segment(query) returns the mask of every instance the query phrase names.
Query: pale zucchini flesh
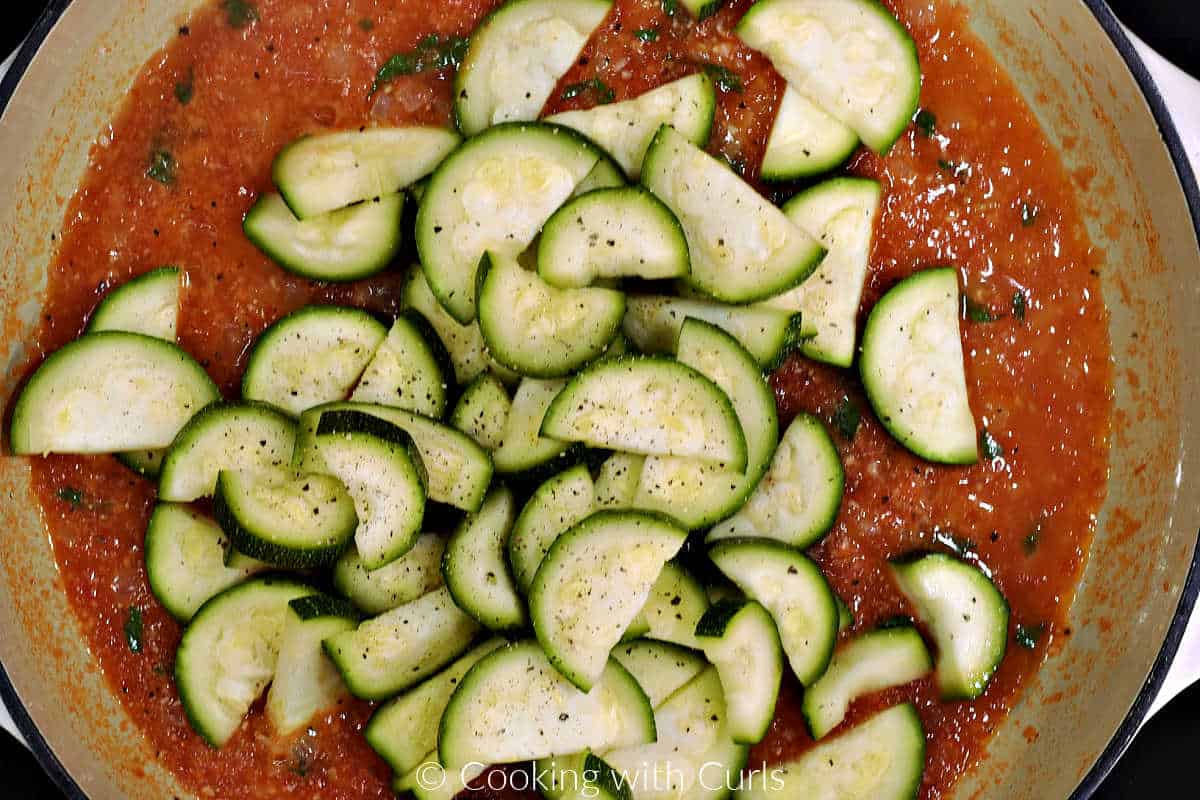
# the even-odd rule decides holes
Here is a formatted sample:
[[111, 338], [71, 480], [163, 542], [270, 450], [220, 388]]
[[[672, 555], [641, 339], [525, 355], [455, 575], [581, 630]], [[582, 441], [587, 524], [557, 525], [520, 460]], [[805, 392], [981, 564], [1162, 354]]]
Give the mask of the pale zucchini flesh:
[[814, 416], [801, 413], [794, 419], [785, 432], [760, 483], [737, 514], [713, 527], [707, 541], [744, 537], [777, 540], [798, 549], [805, 549], [821, 539], [834, 525], [841, 505], [845, 479], [841, 460], [831, 437], [822, 422]]
[[708, 659], [717, 669], [726, 700], [726, 713], [730, 736], [740, 744], [756, 744], [764, 738], [773, 720], [783, 673], [783, 651], [775, 623], [765, 608], [756, 602], [744, 600], [726, 600], [713, 605], [697, 625], [696, 634]]
[[456, 604], [490, 630], [505, 633], [517, 632], [528, 625], [525, 608], [505, 555], [505, 549], [516, 516], [515, 501], [511, 492], [502, 485], [492, 489], [478, 512], [467, 517], [452, 534], [447, 544], [442, 567], [444, 581]]
[[574, 684], [589, 691], [604, 670], [612, 647], [617, 644], [646, 601], [666, 562], [678, 552], [686, 539], [687, 532], [661, 517], [633, 512], [597, 512], [569, 530], [555, 541], [538, 569], [529, 596], [530, 615], [537, 638], [555, 667]]
[[499, 448], [493, 454], [496, 470], [503, 474], [520, 474], [553, 462], [572, 449], [569, 442], [543, 435], [541, 431], [547, 411], [566, 384], [566, 380], [541, 380], [526, 378], [521, 381], [514, 396]]
[[280, 151], [272, 167], [273, 179], [290, 210], [300, 219], [306, 219], [378, 197], [395, 194], [429, 174], [458, 144], [459, 136], [445, 128], [412, 126], [368, 128], [364, 130], [331, 132], [299, 138]]
[[220, 396], [216, 386], [196, 360], [172, 343], [134, 333], [112, 331], [90, 334], [67, 345], [49, 356], [28, 380], [12, 407], [8, 441], [13, 455], [42, 455], [50, 453], [92, 454], [166, 448], [189, 419]]
[[595, 511], [595, 486], [586, 465], [577, 465], [549, 479], [534, 491], [516, 521], [507, 545], [508, 561], [512, 568], [514, 578], [522, 593], [528, 594], [539, 566], [552, 545], [562, 534]]
[[538, 272], [542, 279], [555, 286], [565, 288], [587, 287], [599, 279], [634, 277], [651, 281], [685, 277], [690, 269], [687, 241], [677, 219], [663, 203], [640, 186], [596, 190], [580, 196], [562, 207], [547, 222], [540, 237], [537, 253]]
[[970, 406], [960, 329], [960, 294], [957, 270], [948, 267], [923, 270], [899, 283], [884, 295], [871, 312], [863, 335], [860, 371], [868, 399], [881, 423], [905, 448], [932, 462], [950, 464], [970, 464], [978, 461], [978, 442], [975, 419]]
[[472, 136], [500, 123], [535, 120], [549, 99], [559, 80], [575, 62], [592, 33], [607, 16], [612, 5], [610, 0], [509, 0], [490, 14], [472, 35], [469, 49], [458, 71], [455, 83], [455, 106], [458, 125], [465, 135]]
[[430, 324], [418, 312], [408, 311], [398, 317], [362, 374], [351, 396], [350, 401], [393, 406], [437, 419], [445, 415], [449, 384], [453, 377], [447, 374], [448, 355]]
[[176, 341], [180, 296], [184, 275], [178, 267], [161, 267], [136, 277], [115, 288], [99, 303], [88, 322], [87, 332], [122, 331], [150, 336], [172, 342]]
[[624, 357], [595, 364], [574, 377], [552, 402], [542, 424], [542, 434], [558, 440], [582, 442], [590, 446], [646, 455], [677, 456], [718, 463], [733, 471], [744, 471], [747, 465], [746, 438], [729, 397], [701, 373], [678, 362], [662, 358]]
[[878, 0], [768, 0], [756, 4], [742, 19], [734, 30], [747, 44], [765, 54], [791, 87], [856, 132], [871, 148], [885, 155], [909, 124], [918, 107], [921, 82], [921, 70], [915, 43], [903, 25]]
[[573, 128], [597, 143], [613, 156], [627, 175], [635, 179], [639, 176], [644, 158], [654, 136], [663, 125], [670, 125], [696, 146], [703, 147], [709, 142], [716, 105], [716, 92], [711, 80], [702, 72], [663, 85], [632, 99], [579, 111], [564, 112], [548, 117], [547, 121]]
[[695, 651], [675, 644], [649, 639], [637, 639], [620, 645], [612, 651], [612, 656], [624, 666], [644, 690], [652, 706], [657, 709], [681, 688], [706, 669], [708, 665], [703, 656]]
[[667, 126], [658, 131], [647, 154], [640, 181], [676, 214], [687, 236], [692, 268], [686, 284], [701, 293], [722, 302], [740, 304], [766, 299], [796, 286], [813, 272], [825, 254], [819, 244], [725, 165]]
[[792, 800], [799, 797], [808, 800], [915, 800], [919, 796], [925, 762], [925, 732], [916, 708], [910, 704], [903, 704], [879, 713], [844, 734], [819, 744], [796, 759], [780, 765], [775, 774], [779, 778], [753, 781], [736, 793], [737, 800]]
[[858, 147], [859, 138], [852, 130], [822, 110], [803, 95], [789, 86], [784, 91], [762, 161], [761, 176], [766, 181], [790, 181], [831, 171], [846, 161]]
[[340, 676], [321, 648], [323, 639], [354, 628], [356, 624], [355, 612], [342, 601], [321, 594], [291, 600], [280, 641], [278, 666], [267, 696], [265, 710], [275, 732], [283, 736], [292, 734], [309, 723], [316, 715], [334, 706], [346, 691]]
[[372, 570], [366, 568], [360, 555], [353, 547], [339, 559], [334, 569], [333, 582], [338, 591], [367, 615], [377, 615], [418, 599], [442, 586], [441, 566], [445, 545], [444, 537], [432, 533], [423, 533], [415, 542], [412, 548], [402, 556], [386, 565]]
[[346, 399], [387, 335], [387, 329], [367, 312], [357, 309], [333, 306], [307, 306], [279, 320], [259, 337], [250, 353], [242, 383], [244, 399], [268, 403], [295, 417], [314, 406]]
[[487, 450], [494, 451], [502, 445], [504, 433], [512, 406], [512, 400], [503, 384], [495, 375], [482, 374], [468, 385], [460, 397], [450, 418], [451, 425], [465, 433]]

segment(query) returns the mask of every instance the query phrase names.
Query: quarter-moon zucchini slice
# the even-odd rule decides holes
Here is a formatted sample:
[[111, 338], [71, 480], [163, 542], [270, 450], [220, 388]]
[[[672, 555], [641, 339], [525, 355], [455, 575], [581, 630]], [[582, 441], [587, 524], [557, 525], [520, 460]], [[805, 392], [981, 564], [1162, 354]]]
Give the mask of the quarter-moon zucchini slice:
[[669, 125], [698, 147], [703, 147], [709, 142], [716, 105], [716, 92], [711, 80], [702, 72], [666, 84], [630, 100], [595, 107], [587, 110], [565, 112], [548, 117], [547, 121], [567, 126], [582, 133], [608, 151], [632, 179], [640, 175], [644, 158], [652, 140], [662, 125]]
[[907, 127], [917, 109], [921, 84], [921, 72], [916, 46], [906, 29], [883, 4], [874, 0], [764, 0], [754, 5], [736, 26], [736, 33], [749, 45], [763, 52], [793, 88], [855, 131], [874, 150], [885, 155]]
[[505, 549], [516, 515], [515, 501], [511, 492], [502, 485], [492, 489], [477, 513], [467, 516], [451, 536], [447, 544], [442, 567], [444, 582], [458, 606], [490, 630], [502, 633], [513, 633], [527, 627], [528, 620], [524, 605], [505, 555]]
[[272, 169], [273, 180], [291, 211], [300, 219], [307, 219], [371, 199], [395, 194], [429, 174], [459, 143], [458, 134], [444, 128], [412, 126], [370, 128], [363, 130], [333, 132], [300, 138], [283, 148], [277, 156]]
[[687, 532], [661, 517], [633, 512], [596, 512], [557, 539], [538, 568], [529, 597], [530, 615], [538, 639], [554, 666], [575, 685], [588, 692], [599, 679], [611, 652], [644, 605], [666, 562], [678, 552], [686, 539]]
[[1006, 653], [1010, 612], [1007, 601], [989, 577], [977, 567], [944, 554], [931, 554], [913, 559], [901, 559], [891, 565], [891, 572], [898, 586], [915, 608], [917, 616], [929, 629], [936, 645], [935, 677], [943, 698], [947, 700], [974, 699], [984, 692]]
[[72, 342], [50, 355], [29, 379], [13, 406], [8, 437], [13, 455], [42, 455], [50, 453], [92, 454], [166, 448], [190, 418], [219, 397], [218, 389], [202, 367], [176, 344], [134, 333], [110, 331], [90, 334]]
[[175, 342], [181, 289], [181, 271], [176, 267], [161, 267], [134, 278], [112, 290], [98, 305], [89, 320], [87, 332], [91, 333], [114, 330], [140, 334]]
[[454, 89], [457, 122], [464, 134], [472, 136], [500, 123], [536, 119], [563, 75], [573, 66], [591, 35], [610, 12], [611, 0], [508, 0], [488, 16], [472, 35], [468, 50], [458, 71]]
[[790, 87], [785, 88], [763, 158], [760, 175], [766, 181], [788, 181], [821, 174], [833, 170], [850, 158], [860, 143], [858, 136], [843, 124], [823, 111], [805, 97]]
[[542, 434], [562, 441], [584, 442], [590, 446], [646, 455], [680, 456], [718, 463], [733, 471], [743, 472], [748, 464], [745, 435], [729, 397], [701, 373], [678, 362], [662, 358], [624, 357], [595, 364], [573, 378], [551, 403], [542, 425]]
[[960, 298], [957, 271], [949, 267], [924, 270], [898, 283], [882, 297], [871, 312], [863, 335], [860, 371], [868, 399], [881, 423], [901, 444], [920, 457], [936, 463], [971, 464], [978, 460], [976, 424], [970, 407], [959, 324]]
[[812, 273], [824, 256], [823, 248], [727, 166], [693, 144], [675, 130], [665, 125], [656, 135], [646, 155], [640, 181], [676, 214], [686, 234], [692, 263], [688, 284], [699, 292], [726, 303], [742, 304], [766, 299], [796, 286]]

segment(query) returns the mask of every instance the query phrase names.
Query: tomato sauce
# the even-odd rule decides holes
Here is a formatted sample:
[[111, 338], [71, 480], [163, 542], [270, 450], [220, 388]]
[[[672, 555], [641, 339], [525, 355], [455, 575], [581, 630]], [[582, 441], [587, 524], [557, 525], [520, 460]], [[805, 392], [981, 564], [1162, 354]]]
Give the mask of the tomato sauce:
[[[832, 422], [846, 470], [846, 496], [835, 528], [813, 553], [856, 618], [849, 635], [909, 610], [884, 573], [885, 559], [916, 549], [955, 549], [988, 568], [1013, 608], [1009, 653], [986, 694], [975, 702], [941, 704], [928, 680], [856, 702], [848, 723], [900, 700], [916, 701], [927, 729], [928, 755], [922, 797], [940, 798], [973, 763], [1057, 638], [1071, 635], [1062, 622], [1088, 549], [1105, 486], [1112, 392], [1106, 317], [1096, 272], [1101, 260], [1088, 241], [1063, 163], [1008, 79], [968, 29], [964, 11], [945, 0], [886, 0], [917, 40], [924, 72], [922, 104], [937, 120], [907, 132], [890, 155], [857, 154], [848, 170], [879, 179], [886, 190], [863, 308], [915, 269], [937, 264], [957, 266], [970, 302], [962, 332], [972, 407], [987, 438], [983, 463], [963, 468], [932, 467], [899, 448], [871, 415], [854, 374], [794, 358], [772, 377], [784, 421], [805, 410]], [[375, 72], [392, 54], [412, 50], [425, 35], [466, 36], [495, 1], [257, 0], [257, 20], [238, 29], [218, 4], [203, 9], [143, 68], [118, 116], [94, 145], [90, 170], [68, 208], [35, 351], [44, 356], [78, 335], [96, 301], [111, 287], [164, 263], [186, 269], [179, 342], [202, 362], [229, 397], [235, 397], [246, 353], [259, 332], [287, 312], [310, 302], [342, 302], [386, 314], [399, 308], [400, 270], [349, 286], [324, 286], [285, 274], [241, 235], [241, 216], [270, 184], [270, 162], [281, 147], [302, 133], [372, 124], [449, 124], [452, 75], [434, 70], [401, 77], [369, 94]], [[390, 797], [389, 772], [360, 736], [371, 706], [347, 699], [294, 740], [277, 742], [259, 708], [222, 751], [210, 750], [187, 725], [171, 675], [180, 628], [155, 601], [147, 585], [141, 548], [154, 488], [109, 457], [35, 458], [32, 471], [65, 585], [100, 666], [158, 758], [190, 788], [209, 797], [368, 799]], [[730, 29], [750, 3], [736, 0], [702, 25], [664, 14], [662, 0], [617, 0], [613, 12], [559, 87], [600, 77], [620, 100], [702, 68], [723, 84], [711, 148], [753, 179], [784, 83], [764, 59], [739, 42]], [[794, 757], [810, 745], [798, 712], [798, 687], [788, 684], [770, 734], [752, 753], [751, 764]], [[546, 112], [588, 105], [588, 93], [563, 101], [557, 92]], [[147, 176], [156, 154], [169, 154], [167, 182]], [[863, 416], [853, 436], [844, 422], [851, 406]], [[475, 797], [533, 797], [533, 793], [479, 791]], [[791, 190], [772, 187], [778, 200]]]

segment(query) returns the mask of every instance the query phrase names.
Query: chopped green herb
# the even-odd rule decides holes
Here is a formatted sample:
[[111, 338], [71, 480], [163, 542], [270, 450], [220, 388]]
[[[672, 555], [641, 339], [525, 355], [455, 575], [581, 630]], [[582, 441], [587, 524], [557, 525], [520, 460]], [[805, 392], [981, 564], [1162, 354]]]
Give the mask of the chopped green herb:
[[677, 0], [661, 0], [661, 7], [664, 14], [668, 17], [673, 17], [676, 15], [678, 8]]
[[190, 69], [187, 76], [184, 80], [175, 83], [174, 94], [178, 102], [182, 105], [187, 105], [193, 99], [194, 93], [194, 73]]
[[936, 116], [931, 112], [926, 109], [920, 109], [915, 116], [915, 123], [916, 127], [921, 134], [927, 138], [931, 138], [936, 130]]
[[878, 623], [877, 629], [886, 630], [904, 627], [911, 627], [914, 623], [912, 617], [905, 615], [896, 615], [885, 619]]
[[705, 73], [714, 83], [717, 89], [726, 93], [741, 93], [743, 89], [743, 82], [741, 76], [727, 68], [710, 62], [703, 62], [702, 66]]
[[1033, 626], [1025, 626], [1018, 623], [1015, 634], [1015, 639], [1018, 645], [1026, 649], [1032, 650], [1036, 648], [1039, 641], [1044, 634], [1047, 626], [1042, 622], [1037, 625]]
[[844, 396], [835, 411], [832, 420], [832, 424], [845, 439], [851, 440], [855, 437], [861, 421], [861, 413], [858, 407], [848, 396]]
[[1040, 542], [1042, 531], [1042, 524], [1039, 522], [1023, 541], [1024, 548], [1027, 555], [1032, 555], [1036, 550]]
[[1012, 308], [1013, 316], [1019, 320], [1024, 321], [1026, 316], [1027, 306], [1027, 300], [1024, 292], [1018, 290], [1014, 292], [1012, 300]]
[[602, 105], [612, 103], [615, 99], [615, 93], [604, 81], [598, 78], [592, 78], [587, 80], [569, 85], [564, 88], [561, 97], [564, 101], [592, 92], [597, 103]]
[[364, 31], [370, 32], [374, 29], [375, 25], [374, 21], [370, 18], [364, 17], [358, 21], [358, 26]]
[[634, 35], [638, 40], [648, 43], [657, 41], [659, 37], [659, 31], [655, 28], [644, 28], [635, 30]]
[[223, 0], [221, 6], [225, 11], [228, 24], [235, 29], [242, 29], [257, 21], [259, 16], [256, 6], [246, 0]]
[[413, 51], [393, 55], [378, 71], [370, 91], [372, 95], [379, 89], [382, 84], [401, 76], [416, 74], [427, 71], [457, 68], [465, 56], [469, 41], [466, 37], [451, 37], [443, 38], [436, 33], [427, 35], [420, 40]]
[[977, 551], [977, 545], [973, 540], [942, 531], [936, 531], [934, 534], [934, 540], [947, 548], [960, 557], [967, 557]]
[[144, 628], [141, 610], [135, 606], [130, 606], [128, 613], [128, 617], [124, 625], [124, 631], [129, 649], [134, 653], [140, 653], [143, 648], [144, 641], [143, 637], [144, 633]]
[[1000, 458], [1004, 455], [1004, 449], [995, 437], [985, 428], [981, 431], [980, 438], [980, 446], [985, 457], [990, 460]]
[[973, 300], [964, 294], [963, 301], [963, 310], [964, 316], [972, 322], [979, 323], [988, 323], [995, 322], [999, 317], [988, 307]]
[[164, 150], [156, 150], [152, 155], [146, 174], [149, 178], [165, 185], [171, 185], [175, 179], [175, 163], [172, 155]]
[[82, 490], [67, 486], [59, 488], [56, 492], [56, 496], [61, 500], [67, 503], [73, 508], [78, 508], [84, 505], [85, 498]]
[[1034, 225], [1040, 213], [1040, 208], [1037, 206], [1028, 202], [1022, 202], [1020, 211], [1022, 224], [1026, 227], [1030, 227]]

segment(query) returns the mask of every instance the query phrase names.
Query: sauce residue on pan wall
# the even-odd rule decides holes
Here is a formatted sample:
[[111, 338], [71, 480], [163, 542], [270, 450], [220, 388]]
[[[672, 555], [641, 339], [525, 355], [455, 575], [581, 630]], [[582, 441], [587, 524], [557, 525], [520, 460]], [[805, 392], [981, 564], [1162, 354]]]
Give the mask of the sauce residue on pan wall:
[[[929, 736], [923, 798], [940, 798], [976, 759], [1057, 636], [1088, 548], [1105, 486], [1112, 390], [1106, 316], [1091, 248], [1063, 165], [1011, 83], [968, 30], [964, 11], [943, 0], [887, 0], [917, 40], [925, 76], [921, 104], [936, 120], [909, 131], [886, 159], [863, 151], [849, 171], [882, 180], [886, 192], [863, 309], [902, 277], [921, 267], [949, 263], [959, 268], [969, 301], [962, 330], [973, 409], [986, 432], [984, 462], [969, 468], [931, 467], [898, 448], [870, 415], [858, 383], [847, 373], [794, 358], [773, 378], [784, 422], [803, 409], [831, 421], [847, 471], [846, 496], [837, 526], [813, 553], [855, 615], [857, 631], [908, 610], [882, 571], [885, 559], [917, 548], [953, 549], [989, 567], [1013, 609], [1009, 654], [987, 693], [976, 702], [941, 704], [928, 680], [855, 703], [850, 721], [901, 699], [917, 701]], [[246, 353], [257, 334], [285, 313], [309, 302], [337, 302], [392, 314], [399, 306], [400, 271], [343, 288], [318, 285], [283, 273], [244, 239], [240, 220], [259, 192], [267, 190], [274, 153], [301, 133], [371, 124], [449, 123], [451, 88], [447, 73], [432, 71], [398, 78], [372, 97], [367, 93], [379, 65], [431, 33], [464, 37], [495, 3], [485, 0], [307, 2], [258, 0], [256, 21], [238, 29], [215, 4], [199, 12], [142, 71], [116, 121], [94, 147], [90, 172], [69, 207], [35, 351], [44, 355], [78, 335], [97, 300], [111, 287], [161, 264], [178, 264], [188, 272], [178, 338], [233, 398]], [[389, 772], [359, 735], [371, 706], [348, 699], [291, 742], [276, 742], [259, 708], [225, 749], [212, 751], [188, 727], [170, 675], [180, 628], [155, 601], [145, 579], [142, 544], [154, 488], [109, 458], [54, 457], [33, 460], [33, 475], [68, 593], [99, 663], [155, 754], [189, 787], [210, 797], [315, 797], [342, 800], [390, 797]], [[711, 148], [754, 175], [782, 86], [780, 76], [729, 32], [749, 3], [737, 0], [701, 26], [664, 15], [660, 0], [620, 0], [563, 85], [600, 77], [621, 100], [698, 69], [708, 69], [724, 85]], [[753, 764], [792, 756], [810, 745], [798, 713], [798, 687], [785, 685], [775, 725], [750, 758]], [[131, 608], [141, 620], [137, 653], [129, 645]], [[588, 105], [588, 96], [558, 101], [548, 111]], [[845, 421], [852, 406], [863, 416], [852, 436]], [[661, 32], [654, 42], [634, 34], [650, 27]]]

